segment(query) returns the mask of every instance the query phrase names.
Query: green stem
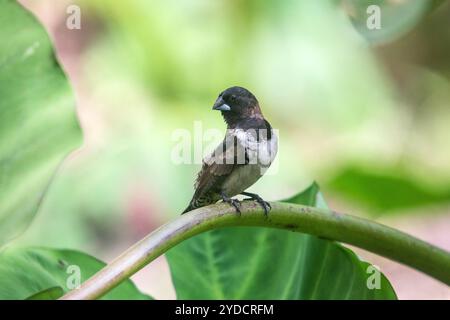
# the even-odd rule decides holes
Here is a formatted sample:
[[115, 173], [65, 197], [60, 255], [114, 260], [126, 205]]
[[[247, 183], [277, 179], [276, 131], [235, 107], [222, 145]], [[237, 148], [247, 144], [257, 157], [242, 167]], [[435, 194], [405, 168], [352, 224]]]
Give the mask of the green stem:
[[316, 208], [284, 203], [272, 203], [272, 210], [266, 219], [261, 209], [256, 203], [250, 201], [242, 202], [242, 213], [239, 217], [228, 204], [218, 204], [198, 209], [179, 217], [156, 230], [134, 245], [111, 263], [81, 285], [81, 287], [66, 294], [62, 299], [97, 299], [177, 244], [200, 233], [217, 228], [235, 226], [253, 226], [278, 228], [315, 235], [320, 237], [353, 245], [386, 257], [419, 270], [445, 283], [450, 285], [450, 253], [404, 233], [383, 225], [361, 218]]

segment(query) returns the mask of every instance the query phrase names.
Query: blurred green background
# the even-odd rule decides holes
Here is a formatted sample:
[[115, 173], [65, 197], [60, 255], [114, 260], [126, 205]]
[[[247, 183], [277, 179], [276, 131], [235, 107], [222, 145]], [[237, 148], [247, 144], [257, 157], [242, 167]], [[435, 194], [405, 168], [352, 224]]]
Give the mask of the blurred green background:
[[[278, 172], [263, 178], [251, 188], [269, 201], [289, 197], [317, 180], [330, 207], [336, 210], [370, 217], [399, 228], [450, 250], [450, 5], [448, 1], [407, 0], [387, 1], [333, 1], [181, 0], [157, 1], [139, 0], [119, 1], [87, 0], [79, 1], [21, 0], [37, 16], [53, 38], [61, 64], [68, 74], [77, 95], [79, 118], [84, 131], [85, 145], [68, 159], [52, 185], [34, 223], [15, 243], [82, 249], [108, 261], [134, 242], [184, 209], [193, 193], [193, 182], [200, 165], [176, 165], [170, 157], [176, 143], [172, 135], [176, 129], [194, 130], [194, 121], [201, 121], [203, 128], [226, 128], [219, 113], [210, 111], [216, 96], [225, 88], [234, 85], [247, 86], [258, 98], [265, 115], [280, 134]], [[370, 257], [391, 280], [400, 298], [450, 298], [449, 288], [406, 268], [377, 257]], [[135, 277], [155, 280], [145, 290], [158, 298], [173, 298], [164, 261], [157, 262]], [[67, 6], [76, 3], [81, 9], [81, 30], [69, 30], [66, 26]], [[366, 25], [367, 8], [372, 3], [381, 7], [381, 30], [369, 30]]]

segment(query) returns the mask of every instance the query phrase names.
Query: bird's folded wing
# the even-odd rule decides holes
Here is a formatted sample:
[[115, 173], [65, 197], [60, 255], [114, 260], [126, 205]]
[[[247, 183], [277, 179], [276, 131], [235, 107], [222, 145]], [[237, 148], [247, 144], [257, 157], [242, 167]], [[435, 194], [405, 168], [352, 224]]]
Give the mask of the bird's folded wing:
[[204, 159], [202, 168], [199, 173], [195, 185], [195, 195], [200, 196], [216, 189], [217, 191], [219, 189], [224, 179], [229, 176], [236, 166], [245, 164], [248, 159], [247, 156], [245, 147], [241, 145], [239, 141], [234, 134], [227, 134], [223, 142], [216, 148], [212, 154]]

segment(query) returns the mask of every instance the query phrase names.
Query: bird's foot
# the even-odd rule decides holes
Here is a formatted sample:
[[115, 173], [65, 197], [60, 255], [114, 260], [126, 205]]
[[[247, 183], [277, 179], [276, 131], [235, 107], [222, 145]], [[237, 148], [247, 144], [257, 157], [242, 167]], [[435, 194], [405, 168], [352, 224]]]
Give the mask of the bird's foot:
[[267, 217], [269, 212], [272, 208], [269, 202], [267, 202], [260, 197], [259, 195], [251, 193], [245, 192], [244, 192], [241, 194], [247, 196], [251, 197], [248, 199], [256, 201], [259, 205], [260, 204], [264, 211], [265, 216]]
[[222, 194], [222, 200], [223, 202], [228, 203], [234, 207], [239, 216], [241, 215], [241, 211], [240, 209], [241, 205], [239, 200], [227, 197], [226, 195]]

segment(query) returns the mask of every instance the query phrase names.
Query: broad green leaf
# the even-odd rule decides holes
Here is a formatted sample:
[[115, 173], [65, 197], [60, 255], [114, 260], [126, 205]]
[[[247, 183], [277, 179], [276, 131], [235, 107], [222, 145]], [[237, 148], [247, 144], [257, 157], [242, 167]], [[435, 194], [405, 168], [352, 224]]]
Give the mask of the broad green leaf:
[[[0, 300], [5, 299], [48, 299], [58, 297], [63, 293], [67, 292], [74, 286], [85, 281], [91, 276], [106, 265], [97, 259], [91, 256], [78, 251], [43, 248], [6, 248], [0, 254]], [[130, 280], [126, 280], [107, 294], [101, 299], [151, 299], [150, 297], [140, 292]], [[78, 282], [78, 274], [80, 277]]]
[[0, 246], [25, 228], [31, 221], [50, 181], [60, 163], [69, 152], [81, 144], [81, 132], [76, 118], [74, 98], [65, 75], [57, 61], [50, 41], [44, 29], [31, 14], [15, 1], [7, 0], [0, 0], [0, 156]]
[[59, 298], [64, 295], [64, 290], [60, 287], [53, 287], [46, 289], [39, 292], [25, 299], [28, 300], [55, 300]]
[[[396, 295], [387, 279], [379, 273], [380, 289], [368, 289], [367, 282], [372, 283], [370, 265], [359, 260], [353, 252], [334, 242], [307, 235], [287, 231], [264, 228], [239, 227], [220, 229], [201, 234], [182, 243], [169, 251], [167, 256], [178, 299], [395, 299]], [[315, 184], [302, 193], [292, 198], [298, 203], [315, 206], [321, 198], [317, 185]], [[324, 206], [323, 199], [319, 205]]]
[[430, 186], [415, 179], [397, 167], [373, 168], [364, 168], [360, 166], [350, 166], [343, 169], [327, 183], [327, 189], [332, 191], [352, 203], [362, 205], [370, 212], [376, 215], [382, 215], [389, 211], [407, 209], [430, 205], [450, 203], [450, 186], [438, 187]]

